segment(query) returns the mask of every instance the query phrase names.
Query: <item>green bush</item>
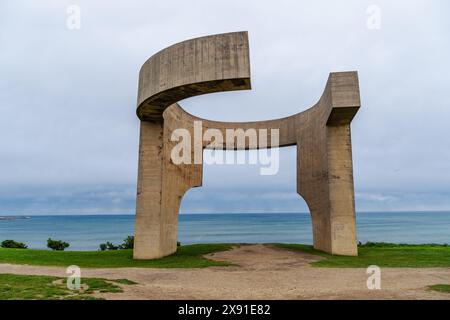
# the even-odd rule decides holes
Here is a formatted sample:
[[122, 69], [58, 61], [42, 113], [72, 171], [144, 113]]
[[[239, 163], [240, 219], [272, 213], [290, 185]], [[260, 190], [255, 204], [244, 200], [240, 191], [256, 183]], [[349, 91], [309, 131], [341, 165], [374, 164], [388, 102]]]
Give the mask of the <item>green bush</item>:
[[107, 250], [118, 250], [119, 248], [119, 246], [117, 246], [112, 243], [108, 241], [106, 244], [107, 246]]
[[108, 242], [100, 244], [100, 249], [101, 251], [110, 250], [115, 250], [119, 249], [119, 246], [117, 246], [112, 243], [108, 241]]
[[28, 246], [21, 242], [17, 242], [13, 240], [5, 240], [1, 243], [1, 247], [4, 248], [11, 248], [24, 249], [28, 248], [26, 247]]
[[50, 237], [47, 241], [47, 247], [53, 250], [63, 251], [64, 250], [68, 247], [70, 246], [69, 243], [59, 240], [52, 240]]
[[120, 249], [133, 249], [134, 247], [134, 236], [127, 236], [129, 237], [125, 238], [122, 244], [122, 245], [119, 246]]
[[370, 242], [370, 241], [363, 244], [360, 241], [358, 245], [359, 247], [374, 248], [394, 248], [415, 247], [425, 246], [430, 247], [446, 247], [449, 245], [447, 244], [438, 244], [434, 243], [424, 244], [414, 244], [398, 243], [378, 242]]
[[363, 244], [358, 245], [362, 247], [377, 248], [382, 248], [397, 247], [400, 245], [395, 243], [379, 242], [370, 242], [370, 241]]
[[134, 236], [128, 236], [126, 237], [121, 245], [117, 246], [110, 242], [103, 243], [99, 245], [101, 251], [109, 250], [128, 249], [133, 249], [134, 247]]

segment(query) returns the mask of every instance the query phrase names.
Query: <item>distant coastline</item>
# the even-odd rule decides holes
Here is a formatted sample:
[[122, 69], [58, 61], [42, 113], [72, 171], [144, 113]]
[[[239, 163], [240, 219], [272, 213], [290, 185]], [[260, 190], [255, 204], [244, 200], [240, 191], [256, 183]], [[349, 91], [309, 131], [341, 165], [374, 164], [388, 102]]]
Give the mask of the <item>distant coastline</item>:
[[0, 220], [14, 220], [27, 219], [31, 219], [31, 217], [29, 216], [0, 216]]

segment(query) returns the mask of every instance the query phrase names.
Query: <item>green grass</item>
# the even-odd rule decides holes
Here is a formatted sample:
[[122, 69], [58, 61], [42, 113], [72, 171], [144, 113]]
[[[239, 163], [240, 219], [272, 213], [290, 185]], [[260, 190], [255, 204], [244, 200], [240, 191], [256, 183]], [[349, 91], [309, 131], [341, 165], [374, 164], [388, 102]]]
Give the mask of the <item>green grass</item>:
[[126, 280], [127, 284], [135, 284], [131, 281], [126, 279], [111, 280], [95, 278], [82, 278], [82, 283], [84, 290], [70, 290], [68, 289], [64, 278], [48, 276], [40, 276], [5, 274], [0, 274], [0, 300], [89, 300], [98, 299], [93, 294], [98, 292], [103, 293], [118, 293], [123, 292], [122, 288], [115, 283], [124, 283]]
[[[206, 254], [232, 249], [233, 244], [197, 244], [179, 247], [175, 254], [160, 259], [150, 260], [132, 260], [132, 250], [96, 251], [60, 251], [21, 249], [0, 249], [0, 263], [22, 264], [66, 267], [70, 265], [76, 265], [82, 268], [107, 268], [130, 267], [167, 268], [199, 268], [213, 266], [228, 266], [230, 262], [209, 260], [202, 256]], [[320, 252], [307, 245], [295, 244], [275, 244], [275, 246], [286, 249], [305, 252], [323, 257], [323, 260], [311, 263], [317, 267], [361, 267], [365, 268], [372, 264], [382, 267], [450, 267], [450, 246], [433, 244], [414, 245], [385, 243], [368, 243], [358, 247], [359, 257], [338, 256]]]
[[313, 249], [313, 246], [297, 244], [274, 244], [278, 247], [295, 251], [305, 252], [323, 257], [324, 259], [311, 264], [317, 267], [362, 267], [366, 268], [370, 265], [376, 265], [380, 267], [411, 267], [415, 268], [430, 267], [450, 267], [450, 246], [444, 245], [429, 244], [415, 245], [384, 243], [367, 243], [369, 244], [359, 246], [358, 251], [359, 255], [357, 257], [339, 256], [329, 254]]
[[106, 268], [129, 267], [170, 268], [199, 268], [213, 266], [225, 266], [230, 264], [227, 262], [210, 260], [203, 257], [203, 255], [220, 251], [230, 250], [233, 246], [229, 244], [197, 244], [193, 245], [180, 246], [175, 254], [160, 259], [150, 260], [133, 260], [132, 255], [132, 250], [94, 251], [59, 251], [24, 249], [6, 249], [0, 248], [0, 263], [21, 264], [51, 266], [65, 266], [76, 265], [82, 268]]
[[429, 290], [437, 291], [439, 292], [450, 293], [450, 285], [448, 284], [436, 284], [438, 285], [433, 285], [428, 287]]

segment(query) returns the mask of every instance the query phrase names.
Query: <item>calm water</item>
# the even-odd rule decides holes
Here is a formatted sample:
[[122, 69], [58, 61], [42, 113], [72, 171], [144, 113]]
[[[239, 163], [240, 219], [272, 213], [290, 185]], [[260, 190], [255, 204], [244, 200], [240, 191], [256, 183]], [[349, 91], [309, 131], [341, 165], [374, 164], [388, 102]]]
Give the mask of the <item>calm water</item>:
[[[230, 242], [235, 243], [263, 243], [278, 242], [311, 244], [312, 238], [310, 215], [305, 213], [295, 214], [278, 214], [180, 214], [179, 239], [183, 244], [196, 243]], [[134, 234], [134, 215], [93, 215], [91, 216], [33, 216], [29, 219], [13, 220], [0, 220], [0, 240], [9, 239], [24, 242], [31, 248], [46, 248], [46, 241], [49, 237], [70, 242], [70, 250], [96, 250], [100, 243], [108, 241], [119, 244], [128, 235]], [[371, 241], [377, 241], [411, 243], [450, 243], [450, 212], [404, 212], [400, 213], [357, 213], [358, 240], [362, 242]]]

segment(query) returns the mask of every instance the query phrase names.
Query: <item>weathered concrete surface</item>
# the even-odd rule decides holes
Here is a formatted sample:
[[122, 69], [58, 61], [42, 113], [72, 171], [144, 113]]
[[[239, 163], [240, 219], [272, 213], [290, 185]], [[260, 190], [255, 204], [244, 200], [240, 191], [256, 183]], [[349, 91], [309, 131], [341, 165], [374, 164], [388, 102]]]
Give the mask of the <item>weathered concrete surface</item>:
[[246, 32], [236, 32], [202, 37], [185, 41], [171, 46], [155, 54], [145, 62], [140, 71], [139, 78], [138, 101], [137, 115], [141, 120], [160, 119], [165, 108], [185, 98], [208, 93], [224, 91], [250, 89], [250, 70], [248, 37]]
[[[310, 209], [313, 227], [314, 248], [328, 252], [343, 255], [357, 255], [350, 124], [360, 105], [358, 77], [356, 72], [331, 73], [323, 93], [317, 104], [305, 111], [283, 119], [241, 123], [227, 123], [202, 119], [186, 113], [176, 102], [187, 97], [219, 91], [250, 89], [250, 76], [247, 32], [239, 32], [194, 39], [186, 41], [159, 52], [145, 63], [140, 72], [137, 114], [141, 120], [141, 127], [134, 258], [139, 259], [159, 258], [175, 252], [176, 248], [179, 205], [185, 192], [191, 188], [201, 186], [202, 180], [202, 159], [196, 164], [175, 165], [170, 158], [171, 150], [176, 143], [170, 139], [174, 129], [185, 128], [194, 136], [194, 121], [202, 120], [202, 129], [217, 129], [225, 135], [225, 129], [266, 129], [269, 136], [271, 129], [279, 129], [279, 147], [297, 145], [297, 192], [304, 198]], [[214, 147], [227, 150], [240, 148], [237, 141]], [[246, 140], [245, 149], [272, 147], [270, 136], [267, 145], [249, 145]], [[193, 140], [191, 148], [194, 157], [195, 144]], [[201, 148], [207, 147], [208, 142], [202, 142]]]

